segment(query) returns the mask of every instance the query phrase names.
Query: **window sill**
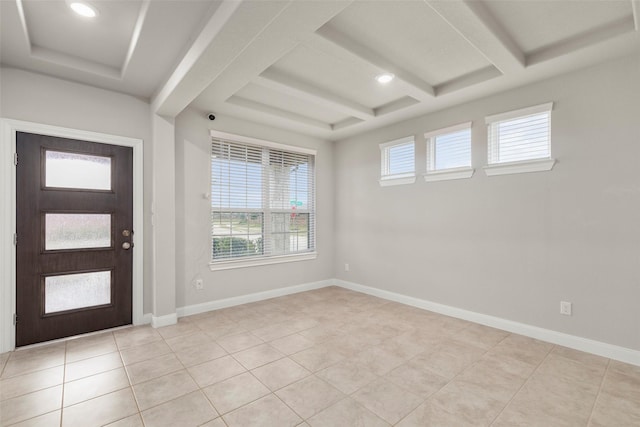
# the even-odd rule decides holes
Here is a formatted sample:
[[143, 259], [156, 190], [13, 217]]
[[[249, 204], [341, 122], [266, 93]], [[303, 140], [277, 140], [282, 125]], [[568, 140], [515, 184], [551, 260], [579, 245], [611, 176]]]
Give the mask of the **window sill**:
[[458, 168], [454, 169], [428, 172], [423, 175], [425, 182], [431, 182], [447, 180], [467, 179], [472, 177], [476, 169], [470, 168]]
[[413, 184], [416, 180], [416, 176], [405, 176], [403, 177], [385, 178], [381, 178], [379, 181], [381, 187], [400, 185]]
[[488, 165], [483, 168], [487, 176], [491, 176], [511, 174], [537, 172], [548, 171], [552, 169], [556, 161], [555, 159], [542, 159], [540, 160], [536, 160], [516, 162]]
[[307, 252], [307, 253], [276, 256], [260, 258], [238, 260], [234, 260], [219, 262], [210, 262], [209, 267], [211, 271], [227, 270], [231, 269], [242, 268], [266, 265], [302, 261], [317, 259], [317, 252]]

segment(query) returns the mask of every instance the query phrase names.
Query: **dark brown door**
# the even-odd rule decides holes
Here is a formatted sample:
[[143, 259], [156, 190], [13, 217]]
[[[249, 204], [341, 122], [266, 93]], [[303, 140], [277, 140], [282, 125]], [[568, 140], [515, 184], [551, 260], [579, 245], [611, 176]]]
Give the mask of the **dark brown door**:
[[132, 209], [133, 205], [132, 184], [132, 148], [18, 132], [17, 137], [18, 162], [16, 179], [17, 205], [16, 347], [128, 324], [132, 321]]

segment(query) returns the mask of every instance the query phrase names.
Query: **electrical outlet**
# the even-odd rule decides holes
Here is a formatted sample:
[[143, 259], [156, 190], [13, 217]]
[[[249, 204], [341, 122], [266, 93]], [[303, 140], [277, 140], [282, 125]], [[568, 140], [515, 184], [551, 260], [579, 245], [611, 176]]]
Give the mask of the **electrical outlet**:
[[344, 271], [346, 272], [350, 271], [350, 267], [348, 263], [345, 263], [344, 267]]
[[203, 288], [203, 280], [201, 279], [196, 279], [194, 283], [195, 288], [198, 290], [202, 290]]
[[560, 313], [563, 315], [571, 316], [572, 314], [572, 303], [570, 302], [561, 301], [560, 306]]

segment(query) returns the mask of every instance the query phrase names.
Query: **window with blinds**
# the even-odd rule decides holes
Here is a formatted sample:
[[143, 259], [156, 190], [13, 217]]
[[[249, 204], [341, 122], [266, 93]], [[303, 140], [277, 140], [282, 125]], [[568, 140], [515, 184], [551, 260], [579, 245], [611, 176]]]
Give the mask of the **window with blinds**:
[[400, 183], [410, 183], [415, 182], [415, 145], [413, 137], [409, 137], [382, 144], [380, 144], [381, 156], [381, 178], [380, 183], [383, 185], [388, 185]]
[[424, 134], [427, 145], [427, 173], [445, 171], [455, 169], [467, 169], [471, 168], [471, 122], [462, 124], [431, 132]]
[[315, 155], [290, 149], [281, 149], [279, 144], [259, 145], [255, 143], [236, 142], [213, 137], [211, 148], [211, 187], [212, 263], [241, 259], [262, 258], [313, 252], [315, 248]]
[[550, 125], [553, 103], [544, 104], [488, 117], [484, 120], [488, 126], [488, 164], [498, 164], [551, 158], [550, 145]]

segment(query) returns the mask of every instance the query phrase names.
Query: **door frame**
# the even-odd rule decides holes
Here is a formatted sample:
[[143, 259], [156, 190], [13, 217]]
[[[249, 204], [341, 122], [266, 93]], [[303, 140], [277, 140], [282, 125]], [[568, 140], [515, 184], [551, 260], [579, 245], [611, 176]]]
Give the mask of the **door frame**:
[[14, 235], [16, 228], [16, 168], [14, 164], [14, 153], [16, 153], [16, 132], [23, 132], [130, 147], [133, 149], [133, 228], [135, 232], [135, 249], [133, 253], [132, 276], [132, 321], [134, 325], [145, 323], [143, 311], [143, 257], [144, 253], [143, 190], [143, 140], [139, 139], [49, 125], [17, 120], [0, 118], [0, 194], [0, 353], [15, 350], [15, 335], [14, 314], [16, 310], [16, 248], [14, 244]]

